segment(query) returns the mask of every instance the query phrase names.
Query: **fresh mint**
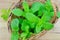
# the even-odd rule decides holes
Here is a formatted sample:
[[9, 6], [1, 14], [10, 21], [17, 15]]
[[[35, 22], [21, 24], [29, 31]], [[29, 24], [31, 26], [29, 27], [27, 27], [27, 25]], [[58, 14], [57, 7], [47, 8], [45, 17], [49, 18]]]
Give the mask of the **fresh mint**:
[[13, 14], [17, 16], [22, 16], [23, 15], [23, 11], [21, 9], [17, 8], [16, 8], [12, 10], [12, 14]]
[[[21, 18], [13, 19], [11, 25], [12, 23], [11, 28], [15, 30], [16, 30], [15, 27], [16, 27], [18, 31], [19, 28], [18, 27], [22, 28], [20, 29], [22, 30], [19, 30], [23, 32], [19, 34], [21, 34], [20, 37], [21, 38], [23, 39], [21, 40], [26, 40], [28, 38], [33, 34], [35, 34], [39, 33], [43, 30], [49, 30], [53, 28], [53, 25], [54, 24], [50, 23], [50, 21], [54, 15], [54, 12], [51, 4], [50, 1], [47, 0], [45, 3], [45, 4], [38, 2], [34, 2], [30, 8], [28, 4], [28, 3], [24, 1], [22, 4], [23, 8], [23, 10], [19, 9], [21, 8], [16, 8], [12, 10], [12, 14], [14, 14], [14, 15], [19, 17]], [[15, 22], [16, 20], [16, 24]], [[20, 27], [19, 25], [20, 23]], [[20, 17], [20, 16], [21, 16], [22, 17]], [[18, 20], [17, 21], [17, 19], [18, 19]], [[12, 31], [13, 31], [13, 30], [12, 29]]]
[[29, 12], [29, 7], [28, 3], [24, 1], [22, 4], [23, 7], [25, 12]]
[[[11, 20], [11, 30], [12, 28], [11, 40], [18, 40], [19, 38], [23, 40], [26, 40], [31, 37], [32, 34], [36, 34], [39, 33], [44, 30], [51, 30], [52, 29], [54, 25], [51, 23], [50, 22], [52, 18], [54, 15], [54, 11], [51, 3], [50, 0], [48, 0], [44, 3], [38, 2], [34, 2], [30, 7], [28, 3], [29, 2], [23, 1], [22, 3], [22, 7], [23, 9], [16, 7], [12, 10], [10, 11], [11, 10], [8, 11], [4, 9], [4, 10], [1, 11], [6, 15], [3, 15], [4, 18], [7, 19], [9, 15], [8, 13], [10, 13], [11, 12], [14, 16], [18, 16], [17, 17]], [[59, 19], [60, 15], [60, 12], [58, 12], [57, 16]], [[6, 12], [7, 14], [5, 14]]]
[[12, 32], [13, 31], [18, 31], [19, 29], [19, 20], [16, 18], [17, 19], [13, 19], [11, 23]]
[[9, 9], [3, 9], [1, 10], [2, 14], [1, 16], [4, 20], [8, 20], [9, 16], [11, 12], [11, 10]]

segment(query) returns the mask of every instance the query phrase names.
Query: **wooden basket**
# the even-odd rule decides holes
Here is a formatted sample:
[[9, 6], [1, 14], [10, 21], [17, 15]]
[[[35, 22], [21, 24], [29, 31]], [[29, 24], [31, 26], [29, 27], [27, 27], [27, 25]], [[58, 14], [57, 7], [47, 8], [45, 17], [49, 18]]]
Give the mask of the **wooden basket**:
[[[41, 33], [34, 35], [34, 34], [27, 40], [37, 40], [47, 32], [47, 30], [43, 30]], [[17, 17], [15, 16], [11, 13], [8, 20], [8, 28], [9, 32], [12, 32], [10, 25], [12, 19]], [[54, 15], [51, 21], [49, 22], [54, 23], [57, 17], [56, 16], [56, 11], [57, 13], [56, 6], [56, 5], [51, 2], [54, 10]], [[40, 2], [44, 3], [46, 0], [27, 0], [28, 4], [31, 6], [32, 3], [37, 1]], [[22, 8], [21, 4], [23, 0], [21, 0], [13, 7], [11, 8], [14, 9], [16, 7], [18, 7], [22, 9]]]

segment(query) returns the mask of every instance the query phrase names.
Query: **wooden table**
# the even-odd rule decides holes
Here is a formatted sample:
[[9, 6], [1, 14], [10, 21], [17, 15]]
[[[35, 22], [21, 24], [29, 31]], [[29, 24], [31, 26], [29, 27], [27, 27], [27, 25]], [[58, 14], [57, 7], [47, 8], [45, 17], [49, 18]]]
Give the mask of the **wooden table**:
[[[45, 34], [45, 35], [40, 38], [40, 40], [60, 40], [60, 19], [58, 19], [57, 23], [54, 24], [54, 28]], [[1, 17], [0, 20], [0, 40], [10, 40], [10, 32], [8, 32], [7, 23], [8, 22], [4, 21]], [[17, 0], [0, 0], [0, 9], [5, 8], [9, 8], [14, 1], [15, 3], [19, 1]], [[59, 4], [60, 0], [52, 0], [57, 6], [60, 11], [60, 2]], [[0, 14], [1, 14], [1, 13], [0, 12]]]

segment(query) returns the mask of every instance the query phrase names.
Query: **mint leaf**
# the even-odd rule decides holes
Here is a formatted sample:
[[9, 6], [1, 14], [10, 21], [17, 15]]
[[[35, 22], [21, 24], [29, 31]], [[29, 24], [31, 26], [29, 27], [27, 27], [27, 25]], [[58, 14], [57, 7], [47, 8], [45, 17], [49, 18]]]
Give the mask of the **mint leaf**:
[[18, 31], [19, 29], [19, 20], [16, 18], [17, 19], [13, 19], [11, 23], [12, 32], [13, 31]]
[[24, 32], [22, 32], [20, 36], [22, 39], [22, 40], [26, 40], [28, 33]]
[[16, 16], [22, 16], [23, 15], [23, 11], [22, 10], [18, 8], [14, 8], [12, 11], [12, 15], [13, 14]]
[[45, 9], [45, 6], [46, 5], [42, 4], [41, 3], [40, 8], [38, 11], [38, 16], [42, 17], [41, 16], [45, 13], [43, 12], [47, 9]]
[[37, 25], [35, 29], [35, 33], [37, 33], [41, 32], [42, 29], [40, 29], [44, 26], [42, 25]]
[[19, 19], [19, 22], [21, 25], [24, 19], [20, 18]]
[[41, 20], [48, 22], [52, 19], [51, 18], [50, 16], [43, 16]]
[[39, 2], [34, 2], [32, 5], [31, 9], [32, 13], [34, 13], [40, 9], [40, 7], [41, 3]]
[[38, 10], [38, 16], [40, 16], [40, 18], [43, 14], [44, 13], [40, 10], [39, 12]]
[[50, 12], [46, 11], [45, 12], [43, 16], [42, 16], [41, 20], [46, 21], [50, 22], [48, 21], [50, 21], [52, 17], [51, 18], [52, 14]]
[[24, 36], [22, 39], [23, 40], [27, 40]]
[[22, 31], [29, 32], [29, 25], [28, 25], [26, 20], [25, 19], [22, 23], [21, 29]]
[[11, 36], [11, 40], [18, 40], [19, 36], [18, 32], [12, 32]]
[[11, 10], [9, 9], [3, 9], [1, 10], [2, 14], [1, 17], [6, 21], [9, 17]]
[[54, 25], [52, 23], [46, 22], [44, 28], [46, 30], [51, 30], [52, 29]]
[[53, 8], [50, 0], [47, 0], [45, 3], [46, 10], [49, 11], [53, 10]]
[[41, 19], [39, 18], [33, 14], [31, 13], [26, 13], [25, 18], [29, 21], [35, 23], [36, 23]]
[[54, 16], [54, 12], [50, 12], [50, 16], [53, 17]]
[[27, 2], [25, 0], [22, 4], [23, 7], [25, 12], [29, 12], [29, 6]]
[[25, 37], [26, 38], [28, 34], [29, 33], [23, 32], [21, 34], [21, 38]]
[[29, 32], [27, 36], [27, 38], [31, 38], [29, 37], [34, 33], [30, 32]]
[[60, 18], [60, 11], [58, 12], [57, 13], [57, 17]]
[[34, 27], [35, 29], [36, 23], [31, 23], [30, 26], [33, 30]]

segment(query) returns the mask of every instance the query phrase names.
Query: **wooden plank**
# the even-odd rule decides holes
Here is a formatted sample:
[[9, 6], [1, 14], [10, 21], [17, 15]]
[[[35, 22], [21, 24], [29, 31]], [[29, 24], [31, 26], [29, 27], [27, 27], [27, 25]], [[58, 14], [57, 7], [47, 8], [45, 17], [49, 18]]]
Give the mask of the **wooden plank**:
[[[41, 40], [60, 40], [60, 18], [57, 23], [55, 25], [53, 29], [45, 34], [45, 35], [38, 39]], [[10, 36], [11, 36], [10, 32], [8, 32], [7, 23], [8, 22], [6, 22], [2, 19], [0, 17], [0, 40], [10, 40]], [[0, 0], [0, 9], [5, 8], [9, 8], [13, 2], [18, 2], [18, 0]], [[60, 0], [53, 0], [53, 1], [57, 6], [60, 11]], [[0, 12], [0, 14], [1, 14], [1, 13]]]

